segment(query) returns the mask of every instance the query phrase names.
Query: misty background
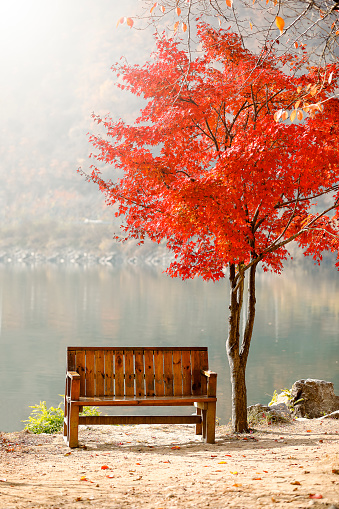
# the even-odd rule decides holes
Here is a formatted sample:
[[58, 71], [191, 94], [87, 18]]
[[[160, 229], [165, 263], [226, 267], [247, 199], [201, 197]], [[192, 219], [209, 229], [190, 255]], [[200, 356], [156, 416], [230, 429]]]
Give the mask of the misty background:
[[104, 197], [93, 184], [86, 183], [76, 170], [80, 166], [86, 171], [91, 163], [88, 156], [91, 151], [87, 133], [96, 131], [91, 116], [92, 112], [132, 121], [141, 107], [141, 100], [119, 90], [114, 86], [115, 76], [109, 67], [123, 56], [131, 63], [144, 63], [154, 48], [152, 31], [132, 30], [125, 25], [117, 27], [119, 17], [135, 15], [139, 3], [135, 0], [101, 0], [97, 2], [90, 0], [59, 0], [55, 2], [39, 0], [17, 0], [2, 4], [0, 26], [1, 53], [0, 96], [0, 214], [1, 222], [0, 251], [12, 249], [29, 249], [50, 252], [68, 247], [106, 252], [117, 245], [111, 240], [115, 231], [113, 210], [105, 206]]

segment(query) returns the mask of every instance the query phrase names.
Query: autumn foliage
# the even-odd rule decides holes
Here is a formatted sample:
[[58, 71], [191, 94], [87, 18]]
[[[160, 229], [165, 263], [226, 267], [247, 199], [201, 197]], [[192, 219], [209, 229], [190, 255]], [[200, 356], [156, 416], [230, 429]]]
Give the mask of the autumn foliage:
[[[159, 38], [153, 59], [142, 67], [116, 64], [113, 69], [120, 78], [119, 87], [144, 97], [146, 105], [134, 125], [128, 125], [122, 120], [94, 117], [104, 128], [106, 136], [91, 136], [90, 140], [97, 151], [93, 157], [98, 161], [88, 179], [97, 183], [106, 196], [107, 203], [118, 207], [117, 216], [123, 216], [123, 238], [143, 240], [147, 237], [158, 243], [164, 241], [176, 257], [168, 269], [170, 275], [185, 278], [200, 276], [207, 280], [217, 280], [227, 275], [230, 283], [229, 331], [226, 348], [230, 367], [232, 390], [232, 421], [234, 431], [247, 431], [247, 404], [245, 372], [254, 323], [256, 299], [255, 291], [256, 269], [260, 262], [264, 269], [280, 272], [288, 255], [288, 244], [294, 240], [319, 263], [325, 250], [339, 252], [339, 167], [338, 163], [339, 101], [334, 95], [338, 81], [339, 65], [304, 69], [306, 59], [292, 55], [275, 56], [271, 46], [256, 54], [244, 49], [238, 36], [226, 30], [216, 30], [207, 25], [199, 25], [198, 31], [201, 47], [200, 56], [193, 60], [173, 39]], [[108, 180], [103, 178], [98, 167], [103, 163], [114, 166], [118, 176]], [[243, 284], [248, 273], [247, 314], [242, 327], [241, 322], [245, 296]]]
[[[108, 204], [119, 203], [119, 213], [125, 217], [125, 238], [143, 239], [148, 237], [157, 242], [164, 240], [177, 257], [169, 269], [171, 275], [187, 278], [199, 275], [206, 279], [216, 280], [224, 276], [224, 269], [230, 263], [248, 263], [254, 259], [263, 260], [264, 267], [279, 271], [288, 254], [283, 243], [295, 237], [301, 246], [318, 261], [324, 249], [337, 250], [338, 178], [338, 154], [337, 150], [339, 103], [337, 99], [327, 100], [337, 85], [338, 67], [334, 64], [322, 69], [309, 69], [307, 74], [296, 73], [303, 62], [289, 55], [278, 59], [264, 51], [257, 55], [243, 49], [238, 36], [223, 30], [215, 30], [205, 25], [199, 28], [202, 56], [192, 62], [172, 39], [159, 38], [153, 60], [142, 67], [116, 64], [113, 68], [123, 82], [117, 85], [145, 98], [148, 104], [132, 127], [121, 120], [95, 117], [98, 123], [103, 122], [107, 135], [106, 139], [91, 135], [91, 141], [98, 151], [94, 157], [123, 171], [123, 178], [104, 182], [98, 169], [92, 168], [91, 178], [106, 194]], [[319, 218], [313, 206], [317, 196], [330, 193], [336, 215], [330, 219], [326, 214]], [[290, 72], [279, 71], [281, 59]]]

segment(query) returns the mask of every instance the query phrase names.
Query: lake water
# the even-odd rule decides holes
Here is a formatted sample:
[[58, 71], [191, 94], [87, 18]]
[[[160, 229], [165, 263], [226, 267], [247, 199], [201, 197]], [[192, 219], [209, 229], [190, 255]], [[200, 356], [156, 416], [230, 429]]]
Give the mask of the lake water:
[[[29, 406], [45, 400], [48, 406], [58, 404], [64, 391], [65, 355], [67, 346], [85, 345], [166, 346], [205, 345], [209, 347], [210, 368], [218, 372], [218, 398], [217, 415], [222, 423], [227, 423], [230, 417], [230, 393], [229, 372], [225, 350], [229, 293], [226, 279], [217, 283], [207, 283], [197, 279], [184, 282], [165, 276], [160, 268], [126, 266], [118, 268], [107, 266], [86, 267], [49, 265], [36, 267], [14, 266], [1, 266], [0, 272], [0, 431], [20, 431], [31, 410]], [[294, 381], [303, 378], [316, 378], [332, 381], [339, 396], [339, 276], [334, 268], [307, 265], [287, 268], [282, 276], [259, 273], [257, 284], [257, 316], [247, 370], [248, 404], [267, 403], [275, 389], [290, 388]]]

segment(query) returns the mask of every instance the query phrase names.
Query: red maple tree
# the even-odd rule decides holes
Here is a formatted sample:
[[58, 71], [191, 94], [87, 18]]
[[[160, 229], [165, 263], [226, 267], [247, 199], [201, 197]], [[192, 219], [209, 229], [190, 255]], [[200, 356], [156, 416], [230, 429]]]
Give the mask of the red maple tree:
[[[261, 263], [264, 269], [280, 272], [289, 254], [285, 245], [295, 240], [307, 255], [312, 255], [319, 263], [324, 250], [339, 251], [339, 167], [338, 162], [339, 100], [332, 97], [337, 85], [339, 69], [335, 63], [323, 68], [310, 68], [303, 74], [303, 60], [290, 55], [276, 56], [265, 48], [258, 55], [243, 49], [238, 35], [202, 24], [198, 31], [201, 47], [201, 55], [192, 62], [175, 41], [164, 36], [157, 39], [157, 50], [151, 61], [141, 67], [117, 63], [112, 69], [123, 78], [119, 86], [144, 97], [147, 103], [134, 125], [95, 116], [96, 121], [104, 126], [106, 136], [91, 136], [90, 140], [96, 149], [96, 159], [114, 167], [122, 177], [105, 180], [95, 164], [88, 179], [98, 184], [109, 205], [118, 204], [117, 216], [124, 216], [124, 238], [142, 240], [147, 237], [156, 242], [165, 241], [175, 255], [175, 260], [166, 271], [171, 275], [185, 279], [200, 276], [206, 280], [217, 280], [228, 276], [230, 285], [229, 330], [226, 347], [231, 372], [232, 392], [232, 422], [234, 431], [241, 432], [248, 429], [245, 373], [255, 317], [255, 284], [257, 267]], [[247, 306], [247, 316], [242, 333], [239, 325], [242, 307]], [[248, 278], [248, 292], [244, 292], [245, 277]], [[325, 206], [315, 206], [319, 199]]]

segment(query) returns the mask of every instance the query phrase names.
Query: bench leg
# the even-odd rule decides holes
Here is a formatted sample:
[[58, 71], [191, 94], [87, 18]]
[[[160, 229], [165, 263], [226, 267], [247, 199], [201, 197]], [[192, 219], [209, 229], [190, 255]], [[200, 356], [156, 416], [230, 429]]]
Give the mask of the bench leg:
[[[202, 435], [203, 431], [202, 430], [202, 422], [196, 424], [196, 429], [195, 431], [196, 435]], [[202, 412], [200, 408], [197, 407], [196, 410], [196, 414], [201, 416], [201, 412]]]
[[70, 448], [78, 447], [78, 436], [79, 414], [79, 406], [70, 404], [68, 408], [67, 425], [67, 443]]
[[203, 438], [205, 439], [206, 443], [211, 443], [211, 444], [215, 443], [215, 432], [216, 410], [216, 402], [212, 402], [207, 404], [207, 410], [203, 411], [204, 415], [203, 424], [203, 432], [204, 430]]
[[68, 404], [65, 396], [64, 416], [64, 440], [68, 439], [67, 438], [67, 434], [68, 420]]

